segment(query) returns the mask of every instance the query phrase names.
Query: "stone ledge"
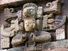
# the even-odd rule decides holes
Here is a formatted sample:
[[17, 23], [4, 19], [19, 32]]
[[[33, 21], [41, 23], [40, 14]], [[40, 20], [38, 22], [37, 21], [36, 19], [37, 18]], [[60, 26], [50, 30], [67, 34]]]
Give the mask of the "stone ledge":
[[68, 40], [59, 40], [61, 41], [50, 42], [42, 45], [45, 47], [42, 47], [46, 49], [51, 48], [51, 49], [58, 48], [68, 48]]
[[22, 1], [24, 0], [1, 0], [0, 3], [0, 5], [11, 3]]
[[[54, 49], [58, 48], [56, 49], [61, 48], [68, 48], [68, 40], [63, 40], [59, 41], [51, 42], [43, 44], [42, 45], [43, 48], [42, 51], [49, 49]], [[28, 48], [25, 46], [26, 47], [21, 46], [23, 47], [20, 47], [8, 49], [8, 51], [16, 51], [16, 50], [20, 51], [24, 50], [27, 51], [24, 49]]]

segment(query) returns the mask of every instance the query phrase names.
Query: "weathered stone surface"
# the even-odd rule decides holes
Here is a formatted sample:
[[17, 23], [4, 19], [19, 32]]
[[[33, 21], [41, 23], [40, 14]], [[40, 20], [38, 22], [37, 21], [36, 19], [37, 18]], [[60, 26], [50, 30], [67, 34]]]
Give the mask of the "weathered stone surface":
[[35, 25], [35, 20], [36, 16], [37, 8], [36, 4], [32, 3], [26, 3], [25, 5], [24, 3], [23, 9], [23, 13], [22, 13], [24, 20], [23, 18], [24, 22], [24, 25], [25, 31], [33, 31], [35, 29], [36, 23]]
[[[14, 5], [11, 3], [15, 3], [19, 4], [17, 2], [29, 1], [27, 2], [32, 1], [36, 1], [34, 0], [4, 0], [6, 1], [2, 0], [0, 1], [0, 5], [8, 4], [12, 5], [10, 4]], [[43, 0], [44, 2], [46, 0]], [[37, 1], [42, 1], [40, 0]]]
[[4, 16], [8, 18], [5, 20], [7, 20], [11, 17], [16, 17], [17, 16], [16, 13], [11, 13], [14, 12], [14, 8], [5, 8], [4, 11]]
[[6, 37], [10, 37], [14, 36], [14, 31], [10, 31], [13, 29], [11, 28], [5, 28], [5, 30], [3, 24], [1, 27], [1, 35]]
[[[37, 40], [39, 40], [39, 43], [40, 41], [44, 41], [45, 40], [45, 36], [44, 35], [39, 35], [39, 36], [33, 36], [34, 38], [36, 38], [35, 40], [36, 40], [37, 43]], [[14, 25], [11, 26], [11, 28], [15, 28], [15, 30], [14, 31], [17, 31], [18, 30], [18, 24]], [[29, 23], [32, 24], [32, 26], [29, 26], [31, 29], [33, 25], [32, 23], [30, 23], [31, 21], [26, 22], [29, 24]], [[24, 24], [21, 24], [20, 28]], [[14, 21], [12, 21], [12, 24], [14, 23]], [[52, 25], [49, 26], [52, 27]], [[48, 23], [46, 22], [46, 24]], [[42, 34], [44, 34], [43, 32]], [[46, 37], [48, 39], [48, 37]], [[18, 23], [16, 22], [16, 23]], [[48, 26], [48, 25], [46, 27]], [[15, 26], [17, 26], [15, 27]], [[27, 27], [29, 29], [29, 28]], [[49, 39], [50, 39], [51, 37]], [[42, 40], [42, 39], [44, 39]], [[24, 21], [25, 22], [25, 21]], [[17, 28], [16, 28], [17, 27]], [[35, 28], [35, 27], [34, 28]], [[5, 32], [5, 31], [4, 31]], [[49, 44], [48, 44], [49, 45]], [[28, 51], [28, 50], [27, 51]]]
[[10, 41], [8, 37], [4, 37], [2, 38], [1, 39], [1, 48], [9, 48], [10, 46]]
[[53, 23], [54, 21], [54, 19], [52, 18], [50, 19], [48, 19], [47, 23]]
[[0, 5], [11, 3], [16, 3], [14, 2], [23, 1], [21, 0], [4, 0], [6, 1], [2, 0], [0, 1]]
[[[50, 14], [44, 15], [43, 18], [43, 23], [42, 28], [45, 29], [49, 29], [49, 27], [48, 23], [52, 23], [54, 22], [54, 19], [51, 18], [53, 18], [53, 14], [51, 12]], [[53, 24], [51, 24], [51, 25], [52, 25]]]
[[43, 18], [43, 24], [42, 28], [48, 27], [47, 21], [48, 19], [48, 15], [45, 15]]
[[10, 20], [16, 19], [18, 16], [19, 21], [21, 19], [22, 11], [20, 10], [19, 9], [16, 13], [14, 8], [5, 8], [4, 11], [4, 16], [6, 17], [5, 21], [9, 23], [12, 21]]
[[26, 34], [22, 34], [21, 33], [17, 34], [15, 37], [14, 36], [12, 40], [12, 44], [15, 48], [15, 46], [18, 46], [24, 43], [25, 43], [26, 39], [27, 39]]
[[15, 31], [16, 33], [19, 29], [18, 21], [19, 23], [18, 19], [14, 19], [16, 20], [11, 20], [11, 27], [10, 25], [11, 30]]
[[54, 24], [52, 23], [53, 24], [48, 24], [50, 30], [54, 29]]
[[55, 27], [54, 25], [55, 29], [57, 29], [61, 27], [65, 24], [66, 20], [67, 17], [65, 16], [56, 16], [55, 19], [55, 24], [54, 22]]
[[11, 22], [11, 26], [7, 28], [4, 28], [4, 25], [1, 26], [1, 34], [4, 36], [10, 37], [14, 36], [14, 30], [15, 32], [19, 30], [18, 19], [15, 20], [12, 20]]
[[25, 5], [24, 3], [23, 10], [23, 17], [25, 18], [32, 17], [36, 18], [37, 6], [36, 4], [32, 3], [26, 3]]
[[19, 25], [19, 30], [22, 30], [23, 32], [24, 28], [24, 22], [21, 22]]
[[37, 18], [42, 18], [43, 11], [43, 7], [39, 6], [41, 7], [38, 7], [37, 14]]
[[36, 47], [32, 46], [30, 47], [29, 47], [25, 50], [28, 51], [36, 51]]
[[20, 2], [24, 0], [7, 0], [3, 1], [5, 0], [0, 0], [0, 11], [3, 11], [5, 9], [3, 8], [7, 8], [5, 7], [12, 5], [10, 6], [15, 6], [20, 5]]
[[35, 42], [43, 43], [48, 42], [51, 38], [51, 37], [50, 33], [43, 31], [37, 33], [41, 34], [38, 36], [37, 37], [34, 33], [33, 36], [32, 40]]
[[[63, 49], [64, 50], [65, 48], [68, 48], [68, 40], [61, 40], [61, 41], [56, 41], [56, 42], [48, 42], [48, 43], [44, 43], [44, 44], [42, 44], [42, 51], [47, 50], [48, 51], [48, 50], [57, 50], [57, 49], [60, 50], [60, 49]], [[8, 49], [8, 51], [22, 51], [23, 50], [23, 51], [27, 51], [32, 49], [37, 50], [38, 47], [36, 47], [35, 46], [34, 47], [32, 46], [32, 47], [24, 47], [24, 46], [23, 47], [21, 46], [21, 47], [11, 48], [11, 49]], [[49, 49], [47, 50], [47, 49]], [[35, 48], [36, 48], [36, 49]]]
[[52, 12], [57, 14], [61, 12], [61, 6], [60, 2], [61, 4], [60, 0], [56, 0], [52, 2], [49, 2], [47, 3], [45, 8], [44, 11], [44, 12], [51, 13]]
[[[36, 20], [36, 28], [37, 30], [41, 30], [42, 29], [42, 24], [41, 23], [42, 23], [42, 20], [41, 19], [38, 19]], [[41, 25], [40, 24], [41, 24]]]
[[[61, 41], [56, 41], [56, 42], [48, 42], [48, 43], [44, 43], [44, 44], [43, 43], [41, 48], [43, 49], [41, 51], [47, 50], [48, 51], [48, 50], [56, 50], [57, 48], [59, 51], [60, 49], [68, 48], [68, 40], [61, 40]], [[38, 47], [35, 46], [32, 46], [32, 47], [24, 47], [24, 48], [22, 47], [13, 48], [8, 50], [8, 51], [12, 50], [11, 51], [16, 51], [17, 49], [18, 51], [25, 50], [25, 51], [28, 51], [28, 50], [37, 50]], [[47, 49], [48, 49], [48, 50]]]
[[24, 19], [24, 23], [25, 31], [33, 31], [35, 28], [35, 19], [33, 18], [26, 18], [28, 19]]
[[59, 41], [51, 42], [43, 44], [43, 47], [46, 49], [51, 48], [49, 49], [60, 48], [68, 48], [68, 40], [61, 40]]

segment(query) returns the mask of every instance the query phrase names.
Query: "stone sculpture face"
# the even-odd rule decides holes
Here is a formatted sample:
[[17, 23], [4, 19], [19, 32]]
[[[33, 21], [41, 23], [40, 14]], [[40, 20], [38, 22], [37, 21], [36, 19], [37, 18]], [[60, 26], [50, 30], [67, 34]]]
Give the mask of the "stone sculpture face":
[[30, 19], [24, 19], [24, 26], [26, 31], [33, 31], [31, 30], [35, 29], [35, 19], [28, 18]]
[[24, 5], [23, 8], [23, 13], [24, 21], [24, 25], [25, 31], [30, 31], [34, 29], [35, 27], [35, 21], [36, 9], [36, 5], [32, 3], [28, 3]]

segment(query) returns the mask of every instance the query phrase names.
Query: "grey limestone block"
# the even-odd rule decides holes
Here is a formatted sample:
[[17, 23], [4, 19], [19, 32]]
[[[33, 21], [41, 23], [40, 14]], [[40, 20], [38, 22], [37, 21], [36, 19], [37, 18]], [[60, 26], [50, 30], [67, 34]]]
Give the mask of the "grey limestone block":
[[39, 6], [37, 12], [37, 18], [42, 18], [43, 11], [43, 7], [41, 6]]
[[56, 40], [60, 40], [65, 39], [65, 25], [64, 25], [60, 28], [56, 29], [56, 33], [55, 31], [56, 35]]

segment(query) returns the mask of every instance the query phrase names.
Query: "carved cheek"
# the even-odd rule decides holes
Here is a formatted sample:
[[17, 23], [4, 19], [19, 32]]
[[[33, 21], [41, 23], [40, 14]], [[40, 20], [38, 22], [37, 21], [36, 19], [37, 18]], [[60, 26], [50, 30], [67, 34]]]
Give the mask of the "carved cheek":
[[34, 29], [35, 25], [35, 22], [32, 20], [25, 20], [25, 24], [24, 22], [25, 26], [25, 30], [27, 31], [30, 31]]

